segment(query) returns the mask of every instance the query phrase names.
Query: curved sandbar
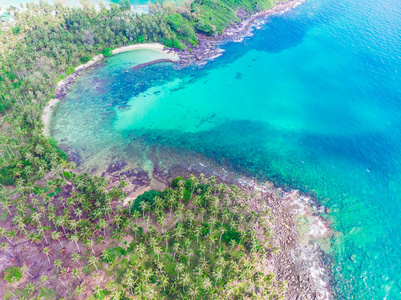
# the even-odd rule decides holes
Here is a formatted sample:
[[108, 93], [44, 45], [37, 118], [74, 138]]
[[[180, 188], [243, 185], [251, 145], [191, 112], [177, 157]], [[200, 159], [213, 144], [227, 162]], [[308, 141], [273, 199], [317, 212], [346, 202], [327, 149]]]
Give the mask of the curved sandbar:
[[[76, 67], [76, 71], [59, 82], [56, 87], [56, 98], [50, 100], [44, 108], [41, 118], [44, 126], [42, 131], [45, 136], [49, 136], [49, 123], [53, 110], [55, 106], [60, 100], [64, 94], [59, 91], [64, 91], [67, 87], [74, 83], [75, 79], [79, 76], [86, 70], [95, 64], [103, 60], [104, 56], [101, 54], [99, 54], [86, 63]], [[139, 44], [126, 46], [115, 49], [112, 52], [113, 55], [129, 51], [140, 50], [151, 50], [164, 53], [169, 55], [170, 57], [167, 61], [174, 62], [179, 60], [179, 56], [174, 53], [168, 53], [164, 51], [165, 46], [161, 44], [155, 43], [151, 43], [147, 44]], [[143, 67], [153, 62], [147, 62], [139, 65]], [[155, 60], [156, 63], [161, 60]]]

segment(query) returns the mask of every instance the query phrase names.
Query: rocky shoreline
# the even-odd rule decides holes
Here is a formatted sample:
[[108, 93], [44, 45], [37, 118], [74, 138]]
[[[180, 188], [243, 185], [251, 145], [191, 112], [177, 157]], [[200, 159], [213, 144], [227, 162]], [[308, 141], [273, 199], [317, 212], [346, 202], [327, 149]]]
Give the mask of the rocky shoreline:
[[[218, 46], [225, 42], [242, 40], [245, 35], [251, 31], [252, 27], [257, 21], [274, 14], [281, 14], [301, 4], [305, 0], [289, 0], [289, 1], [277, 4], [269, 10], [260, 12], [252, 15], [240, 10], [237, 15], [239, 21], [234, 25], [229, 27], [221, 34], [213, 36], [209, 36], [198, 34], [198, 43], [195, 48], [189, 45], [187, 49], [181, 50], [168, 48], [160, 44], [138, 44], [126, 46], [113, 50], [113, 54], [117, 54], [125, 51], [129, 51], [137, 49], [153, 49], [157, 51], [164, 51], [172, 55], [174, 59], [158, 60], [136, 66], [130, 69], [136, 70], [154, 64], [162, 62], [173, 62], [178, 67], [184, 67], [192, 64], [196, 62], [202, 63], [208, 60], [218, 58], [224, 51]], [[96, 56], [88, 63], [78, 66], [75, 72], [68, 76], [57, 84], [55, 92], [55, 98], [47, 104], [42, 115], [42, 121], [44, 125], [43, 134], [48, 135], [48, 124], [53, 108], [58, 101], [64, 99], [70, 90], [71, 86], [80, 75], [91, 68], [104, 59], [102, 54]]]
[[216, 58], [222, 55], [223, 50], [219, 48], [219, 45], [223, 44], [228, 41], [241, 41], [243, 37], [249, 35], [249, 34], [256, 22], [271, 15], [277, 14], [281, 14], [303, 3], [304, 0], [290, 0], [286, 2], [280, 2], [270, 9], [266, 11], [262, 11], [255, 14], [250, 14], [242, 10], [237, 13], [239, 21], [226, 29], [223, 33], [213, 36], [209, 36], [201, 34], [198, 35], [198, 43], [195, 48], [188, 44], [186, 45], [188, 48], [184, 50], [172, 49], [168, 49], [167, 51], [178, 55], [180, 59], [179, 59], [178, 63], [185, 66], [193, 63]]
[[159, 59], [157, 60], [156, 60], [141, 64], [135, 66], [131, 68], [131, 70], [135, 70], [151, 65], [166, 62], [172, 63], [176, 64], [178, 62], [170, 59]]
[[[262, 184], [229, 171], [228, 167], [224, 167], [204, 158], [201, 162], [198, 157], [192, 157], [179, 165], [173, 165], [168, 168], [163, 168], [158, 165], [159, 158], [153, 156], [153, 174], [149, 174], [143, 170], [131, 169], [129, 164], [123, 161], [116, 162], [107, 166], [102, 175], [110, 179], [111, 183], [125, 180], [131, 183], [131, 198], [138, 194], [138, 185], [141, 191], [150, 187], [150, 182], [154, 179], [166, 187], [174, 176], [187, 176], [191, 174], [198, 175], [203, 172], [208, 176], [214, 176], [221, 182], [238, 185], [249, 194], [258, 193], [271, 208], [274, 216], [273, 231], [273, 243], [280, 247], [280, 252], [272, 258], [273, 273], [277, 274], [278, 280], [284, 280], [288, 282], [287, 299], [332, 299], [334, 295], [330, 285], [332, 280], [330, 258], [319, 245], [320, 241], [329, 240], [334, 233], [330, 227], [329, 222], [320, 215], [326, 209], [320, 205], [313, 199], [294, 190], [287, 191], [268, 182]], [[167, 49], [168, 53], [179, 55], [178, 66], [186, 66], [198, 62], [203, 62], [221, 55], [222, 51], [218, 46], [229, 40], [240, 40], [249, 33], [255, 22], [270, 15], [282, 13], [301, 4], [302, 0], [295, 0], [284, 3], [279, 3], [270, 10], [253, 15], [249, 15], [241, 10], [238, 14], [240, 21], [220, 35], [212, 37], [200, 35], [198, 45], [190, 50]], [[68, 76], [56, 90], [56, 99], [63, 99], [68, 92], [70, 87], [74, 82], [87, 68], [83, 68]], [[154, 61], [131, 68], [138, 69], [160, 61]], [[307, 226], [302, 225], [307, 220]], [[302, 226], [305, 230], [300, 230]]]
[[[209, 36], [201, 34], [198, 35], [198, 44], [194, 47], [188, 44], [187, 49], [183, 50], [168, 48], [160, 44], [138, 44], [127, 46], [113, 50], [113, 54], [117, 54], [126, 51], [138, 49], [154, 49], [158, 51], [164, 51], [173, 55], [178, 56], [179, 60], [171, 59], [165, 59], [157, 60], [147, 63], [141, 64], [132, 68], [134, 70], [154, 64], [166, 61], [185, 66], [198, 61], [203, 61], [216, 58], [222, 54], [223, 50], [217, 47], [227, 41], [233, 41], [242, 40], [245, 35], [250, 32], [255, 22], [275, 14], [281, 14], [301, 4], [305, 0], [288, 0], [290, 1], [277, 3], [275, 6], [268, 10], [253, 14], [246, 13], [245, 11], [239, 11], [237, 15], [239, 21], [235, 24], [227, 28], [224, 33], [213, 36]], [[89, 62], [78, 67], [75, 72], [63, 79], [57, 86], [55, 96], [58, 99], [62, 99], [69, 93], [69, 88], [82, 73], [100, 61], [104, 59], [104, 55], [98, 55]]]
[[[272, 224], [273, 240], [273, 245], [280, 248], [279, 253], [273, 256], [270, 262], [279, 281], [287, 281], [288, 287], [286, 294], [286, 299], [333, 299], [333, 292], [331, 288], [332, 278], [331, 268], [332, 258], [323, 251], [321, 245], [327, 244], [335, 233], [330, 227], [330, 222], [320, 215], [328, 210], [314, 199], [296, 190], [285, 190], [268, 181], [263, 183], [238, 173], [225, 166], [206, 157], [189, 153], [181, 154], [175, 160], [185, 157], [185, 162], [178, 165], [171, 165], [167, 168], [159, 165], [158, 160], [166, 164], [166, 159], [155, 154], [152, 158], [154, 169], [152, 177], [168, 186], [172, 179], [179, 175], [188, 177], [192, 174], [197, 176], [202, 172], [208, 177], [213, 176], [220, 182], [230, 185], [235, 184], [248, 194], [265, 199], [267, 204], [272, 210], [274, 217]], [[249, 209], [258, 210], [250, 204]]]
[[[333, 299], [331, 267], [333, 259], [321, 249], [328, 249], [332, 236], [336, 234], [330, 227], [330, 222], [320, 215], [328, 210], [312, 198], [295, 190], [286, 190], [269, 182], [259, 182], [234, 171], [229, 167], [197, 153], [187, 151], [176, 153], [167, 149], [153, 149], [149, 156], [153, 166], [153, 173], [133, 167], [127, 158], [116, 161], [105, 166], [106, 170], [102, 171], [101, 175], [109, 179], [111, 185], [118, 185], [122, 179], [128, 184], [126, 188], [129, 199], [137, 198], [138, 192], [151, 189], [163, 189], [169, 186], [172, 179], [177, 176], [188, 177], [192, 174], [198, 176], [202, 173], [208, 177], [214, 176], [218, 182], [239, 187], [247, 194], [252, 195], [251, 199], [263, 199], [271, 210], [274, 217], [271, 226], [273, 235], [272, 244], [280, 249], [278, 253], [270, 257], [265, 264], [277, 277], [277, 281], [286, 281], [288, 285], [285, 299]], [[257, 201], [249, 200], [249, 209], [257, 211]], [[155, 186], [154, 181], [158, 181], [158, 186]]]

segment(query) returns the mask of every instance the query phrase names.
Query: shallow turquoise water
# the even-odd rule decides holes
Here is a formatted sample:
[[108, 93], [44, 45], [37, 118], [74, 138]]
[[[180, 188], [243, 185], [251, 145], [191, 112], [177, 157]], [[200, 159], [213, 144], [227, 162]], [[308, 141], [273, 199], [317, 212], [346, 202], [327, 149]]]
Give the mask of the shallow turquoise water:
[[183, 149], [202, 153], [239, 171], [264, 179], [269, 178], [280, 184], [315, 193], [332, 211], [329, 217], [333, 222], [333, 228], [342, 233], [333, 242], [334, 270], [334, 285], [339, 298], [356, 299], [401, 299], [401, 216], [401, 102], [401, 3], [395, 0], [385, 1], [310, 0], [291, 12], [271, 18], [243, 42], [225, 44], [225, 55], [202, 67], [187, 68], [178, 72], [168, 63], [126, 73], [129, 59], [123, 54], [113, 57], [78, 80], [68, 98], [59, 105], [52, 129], [53, 136], [67, 145], [95, 153], [110, 149], [118, 160], [119, 150], [127, 146], [133, 138], [141, 138], [146, 144], [146, 149], [134, 148], [145, 154], [149, 147], [163, 145], [179, 153]]

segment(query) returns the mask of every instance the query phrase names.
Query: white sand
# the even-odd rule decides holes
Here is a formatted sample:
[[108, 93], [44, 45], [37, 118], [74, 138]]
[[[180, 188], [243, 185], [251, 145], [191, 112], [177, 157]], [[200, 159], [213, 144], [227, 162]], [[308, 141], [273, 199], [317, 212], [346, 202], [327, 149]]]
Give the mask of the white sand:
[[[163, 50], [165, 46], [161, 44], [157, 43], [153, 43], [151, 44], [137, 44], [118, 48], [112, 51], [114, 56], [114, 54], [116, 54], [129, 51], [136, 50], [144, 50], [142, 49], [148, 50], [152, 50], [165, 53], [166, 54], [168, 53]], [[176, 54], [169, 53], [167, 54], [172, 57], [170, 58], [173, 60], [178, 60], [179, 58], [180, 57]]]
[[49, 128], [49, 121], [51, 117], [53, 111], [53, 107], [61, 100], [54, 98], [56, 99], [51, 99], [47, 104], [43, 110], [41, 119], [44, 125], [42, 131], [45, 136], [49, 136], [50, 135]]

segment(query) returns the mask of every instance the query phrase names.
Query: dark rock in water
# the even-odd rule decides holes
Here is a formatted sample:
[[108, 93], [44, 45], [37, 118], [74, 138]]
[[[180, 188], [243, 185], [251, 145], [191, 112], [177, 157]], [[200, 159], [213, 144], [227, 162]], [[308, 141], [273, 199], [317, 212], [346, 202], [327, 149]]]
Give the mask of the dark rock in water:
[[136, 70], [147, 66], [159, 63], [166, 62], [177, 63], [176, 61], [169, 59], [159, 59], [157, 60], [156, 60], [149, 62], [137, 65], [131, 68], [132, 70]]
[[148, 173], [144, 170], [139, 168], [135, 169], [127, 169], [127, 163], [123, 161], [116, 161], [108, 166], [108, 168], [102, 175], [102, 177], [107, 177], [112, 182], [119, 182], [123, 180], [130, 183], [134, 185], [134, 191], [136, 191], [139, 187], [144, 186], [149, 186], [151, 181]]
[[243, 74], [239, 72], [237, 72], [236, 75], [236, 79], [242, 79], [243, 78]]
[[121, 111], [125, 111], [130, 109], [131, 107], [131, 105], [123, 105], [125, 106], [122, 105], [120, 106], [119, 107], [120, 112]]
[[127, 164], [126, 162], [122, 161], [117, 161], [109, 165], [107, 170], [101, 175], [103, 176], [107, 173], [113, 173], [119, 171], [121, 171]]
[[59, 144], [60, 149], [62, 149], [67, 155], [69, 163], [70, 162], [74, 162], [78, 167], [82, 165], [83, 161], [81, 154], [80, 154], [78, 149], [69, 147], [65, 144], [61, 143], [62, 144]]

